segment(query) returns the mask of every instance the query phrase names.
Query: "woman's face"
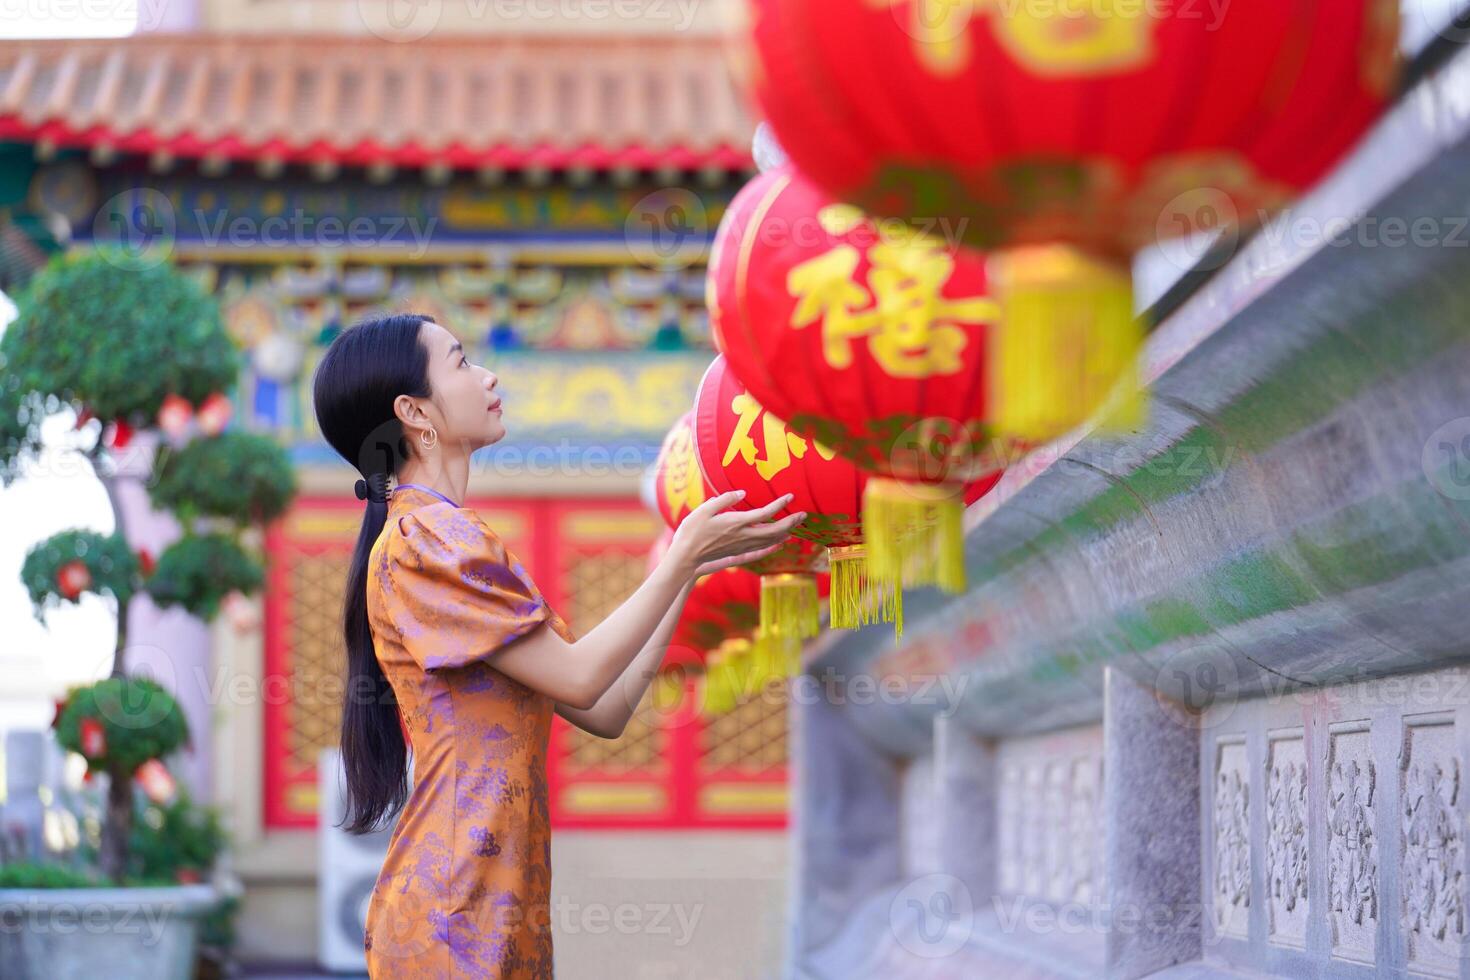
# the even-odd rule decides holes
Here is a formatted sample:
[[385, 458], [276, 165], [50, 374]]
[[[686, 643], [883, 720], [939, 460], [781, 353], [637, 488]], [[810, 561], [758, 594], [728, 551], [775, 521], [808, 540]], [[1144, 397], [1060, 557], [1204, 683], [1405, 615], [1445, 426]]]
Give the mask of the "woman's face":
[[498, 442], [505, 434], [497, 376], [485, 368], [469, 361], [458, 339], [446, 328], [431, 321], [423, 321], [420, 330], [420, 339], [428, 351], [428, 374], [433, 405], [440, 417], [433, 422], [442, 445], [464, 445], [470, 451]]

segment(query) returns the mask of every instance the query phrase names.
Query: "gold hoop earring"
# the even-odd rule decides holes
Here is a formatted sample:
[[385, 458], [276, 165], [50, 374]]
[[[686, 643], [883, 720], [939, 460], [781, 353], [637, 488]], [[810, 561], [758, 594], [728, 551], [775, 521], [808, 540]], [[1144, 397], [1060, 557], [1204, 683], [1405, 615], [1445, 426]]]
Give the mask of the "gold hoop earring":
[[437, 444], [437, 431], [431, 427], [429, 429], [421, 433], [420, 438], [425, 449], [433, 449]]

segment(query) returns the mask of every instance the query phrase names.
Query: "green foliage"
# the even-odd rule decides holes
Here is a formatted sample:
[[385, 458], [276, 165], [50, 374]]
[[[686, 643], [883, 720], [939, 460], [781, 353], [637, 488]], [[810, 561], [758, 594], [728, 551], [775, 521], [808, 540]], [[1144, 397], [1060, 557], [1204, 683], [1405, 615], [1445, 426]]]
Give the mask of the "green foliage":
[[130, 846], [132, 870], [138, 878], [176, 882], [208, 880], [220, 855], [226, 846], [227, 837], [216, 809], [195, 804], [185, 791], [181, 789], [172, 803], [154, 804], [139, 793]]
[[221, 323], [217, 302], [195, 282], [166, 263], [141, 268], [105, 250], [57, 256], [30, 283], [17, 302], [19, 314], [0, 339], [0, 370], [17, 377], [16, 387], [88, 406], [101, 419], [128, 419], [131, 425], [151, 425], [166, 395], [176, 393], [196, 404], [213, 392], [233, 387], [241, 364], [240, 355]]
[[116, 770], [130, 774], [146, 761], [164, 756], [188, 742], [187, 723], [177, 701], [162, 686], [147, 678], [126, 676], [109, 678], [71, 691], [56, 723], [56, 738], [64, 748], [85, 755], [82, 735], [83, 719], [93, 719], [101, 724], [106, 749], [94, 757], [87, 757], [89, 771], [97, 772]]
[[[21, 476], [25, 462], [36, 456], [42, 445], [40, 424], [48, 414], [46, 399], [25, 383], [21, 375], [6, 368], [2, 340], [0, 340], [0, 485], [8, 486]], [[52, 396], [53, 412], [61, 409], [61, 403]]]
[[111, 887], [112, 883], [105, 878], [61, 865], [37, 862], [14, 862], [0, 865], [0, 889], [50, 889]]
[[92, 530], [71, 529], [54, 535], [30, 549], [23, 562], [21, 578], [30, 596], [36, 618], [41, 618], [45, 610], [71, 600], [58, 592], [57, 575], [61, 567], [74, 560], [81, 560], [90, 572], [93, 583], [85, 591], [109, 593], [115, 597], [121, 610], [139, 587], [139, 568], [136, 556], [120, 534], [103, 535]]
[[209, 621], [217, 614], [221, 600], [230, 592], [252, 593], [263, 584], [264, 573], [259, 561], [246, 552], [231, 536], [220, 533], [187, 535], [170, 545], [159, 558], [155, 570], [146, 583], [147, 590], [159, 607], [181, 606], [193, 615]]
[[272, 437], [232, 430], [213, 437], [196, 438], [180, 450], [162, 450], [155, 467], [155, 480], [149, 491], [154, 507], [174, 511], [186, 525], [195, 516], [225, 517], [241, 525], [257, 522], [267, 523], [285, 512], [296, 490], [295, 472], [287, 455]]
[[[40, 446], [40, 422], [68, 407], [140, 430], [156, 427], [159, 408], [174, 394], [197, 406], [212, 394], [234, 388], [243, 357], [222, 325], [216, 301], [195, 280], [158, 258], [101, 249], [56, 258], [31, 280], [17, 302], [19, 314], [0, 337], [0, 484], [9, 485]], [[110, 536], [79, 530], [64, 531], [30, 550], [21, 573], [37, 613], [64, 600], [56, 575], [72, 559], [84, 562], [93, 580], [85, 591], [114, 594], [118, 602], [120, 635], [125, 635], [129, 600], [145, 588], [160, 606], [180, 606], [200, 618], [212, 619], [229, 591], [256, 592], [265, 578], [260, 563], [236, 540], [243, 526], [280, 517], [296, 492], [295, 474], [286, 453], [268, 437], [236, 432], [196, 439], [179, 451], [160, 450], [149, 486], [155, 507], [176, 513], [186, 535], [166, 549], [146, 581], [122, 531]], [[188, 740], [187, 726], [175, 700], [162, 688], [146, 679], [112, 678], [73, 692], [55, 725], [58, 743], [80, 753], [84, 719], [101, 724], [106, 748], [88, 762], [91, 770], [130, 773], [143, 762], [163, 756]], [[112, 807], [103, 830], [100, 858], [106, 872], [129, 884], [144, 884], [127, 873], [139, 864], [126, 854], [135, 837], [129, 807]], [[196, 534], [195, 521], [204, 517], [235, 524], [234, 533]], [[200, 848], [214, 839], [206, 826], [196, 829]], [[103, 464], [98, 475], [107, 483], [118, 477]], [[95, 463], [104, 462], [100, 450], [85, 450]]]

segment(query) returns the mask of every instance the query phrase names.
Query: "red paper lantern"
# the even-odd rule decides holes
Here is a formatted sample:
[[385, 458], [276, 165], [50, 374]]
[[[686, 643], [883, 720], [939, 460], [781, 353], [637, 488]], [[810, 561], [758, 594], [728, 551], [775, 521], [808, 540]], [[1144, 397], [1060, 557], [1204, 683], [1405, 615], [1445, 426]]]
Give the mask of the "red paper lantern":
[[1216, 13], [1192, 5], [1070, 0], [1040, 5], [910, 0], [750, 0], [749, 77], [761, 107], [792, 162], [826, 191], [873, 214], [925, 222], [949, 217], [966, 243], [983, 250], [1065, 240], [1104, 254], [1125, 255], [1148, 243], [1228, 220], [1246, 227], [1322, 177], [1377, 117], [1394, 91], [1400, 14], [1396, 0], [1335, 0], [1234, 4]]
[[674, 425], [664, 439], [654, 466], [654, 496], [658, 511], [669, 528], [675, 529], [689, 513], [711, 496], [694, 456], [692, 429], [692, 412], [686, 412]]
[[[792, 534], [827, 549], [833, 578], [830, 625], [849, 629], [879, 621], [893, 621], [902, 634], [902, 594], [889, 583], [868, 575], [865, 544], [860, 516], [869, 475], [815, 439], [806, 439], [791, 431], [781, 419], [761, 405], [735, 375], [723, 354], [713, 362], [699, 385], [694, 412], [694, 446], [705, 482], [713, 494], [743, 489], [747, 494], [737, 508], [759, 508], [790, 492], [794, 498], [777, 517], [803, 510], [809, 516]], [[962, 502], [968, 506], [993, 488], [1002, 473], [996, 471], [962, 486]]]
[[760, 577], [740, 567], [732, 567], [701, 576], [692, 589], [686, 605], [694, 608], [693, 621], [700, 643], [708, 643], [715, 637], [713, 626], [719, 629], [719, 640], [706, 650], [705, 660], [704, 708], [713, 712], [729, 710], [740, 696], [750, 693], [778, 670], [769, 662], [771, 641], [759, 633], [761, 593]]
[[789, 168], [759, 175], [736, 196], [718, 230], [709, 267], [707, 298], [716, 343], [756, 401], [787, 422], [795, 434], [829, 447], [875, 476], [864, 489], [863, 519], [872, 573], [880, 579], [917, 585], [934, 583], [955, 592], [964, 587], [960, 524], [966, 484], [992, 476], [1027, 442], [997, 433], [993, 355], [1009, 331], [998, 329], [999, 305], [989, 296], [986, 264], [979, 256], [903, 230], [882, 230], [853, 207], [836, 204]]
[[[743, 567], [733, 567], [699, 577], [691, 590], [659, 669], [662, 679], [677, 678], [690, 671], [701, 671], [705, 676], [701, 690], [705, 710], [716, 713], [729, 710], [741, 696], [754, 692], [772, 676], [785, 676], [793, 666], [782, 659], [799, 655], [799, 650], [761, 631], [759, 622], [762, 593], [759, 577]], [[650, 569], [660, 562], [674, 535], [670, 528], [655, 543], [649, 555]]]
[[[853, 628], [875, 622], [894, 622], [900, 634], [902, 627], [902, 595], [894, 583], [869, 576], [861, 524], [861, 500], [869, 476], [822, 443], [793, 433], [776, 415], [765, 410], [734, 374], [726, 357], [720, 355], [707, 370], [695, 396], [693, 445], [704, 482], [712, 494], [744, 489], [746, 497], [736, 506], [741, 509], [759, 508], [790, 492], [794, 498], [779, 516], [805, 510], [808, 518], [793, 531], [793, 538], [826, 550], [832, 578], [830, 624], [839, 628]], [[797, 635], [815, 635], [817, 622], [802, 623]]]
[[[759, 588], [756, 579], [747, 572], [742, 576], [727, 577], [701, 576], [690, 591], [660, 669], [666, 671], [678, 669], [703, 669], [709, 653], [728, 637], [750, 632], [758, 621]], [[650, 571], [662, 560], [673, 537], [674, 529], [666, 529], [651, 547], [649, 558]]]
[[[796, 624], [802, 624], [803, 635], [816, 635], [818, 603], [827, 586], [824, 576], [818, 576], [817, 567], [824, 558], [823, 549], [811, 541], [793, 537], [774, 553], [741, 567], [761, 578], [761, 624], [770, 635], [792, 633]], [[666, 436], [655, 464], [654, 496], [658, 511], [670, 528], [676, 528], [693, 509], [715, 494], [702, 473], [694, 448], [691, 412], [682, 416]]]

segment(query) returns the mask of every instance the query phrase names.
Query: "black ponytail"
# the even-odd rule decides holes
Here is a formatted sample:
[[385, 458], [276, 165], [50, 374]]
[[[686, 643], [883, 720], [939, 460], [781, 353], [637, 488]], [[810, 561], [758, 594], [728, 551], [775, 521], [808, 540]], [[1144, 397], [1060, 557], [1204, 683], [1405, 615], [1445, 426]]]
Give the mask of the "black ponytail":
[[340, 334], [325, 353], [314, 375], [313, 396], [318, 426], [328, 443], [363, 475], [357, 492], [368, 501], [348, 572], [342, 616], [345, 643], [347, 681], [342, 709], [341, 750], [346, 779], [346, 809], [343, 824], [349, 833], [362, 834], [377, 830], [395, 817], [407, 798], [407, 755], [396, 697], [376, 657], [367, 614], [368, 555], [386, 524], [388, 507], [383, 490], [407, 459], [407, 444], [392, 405], [397, 396], [429, 397], [427, 349], [418, 340], [422, 322], [431, 318], [414, 313], [363, 320]]

